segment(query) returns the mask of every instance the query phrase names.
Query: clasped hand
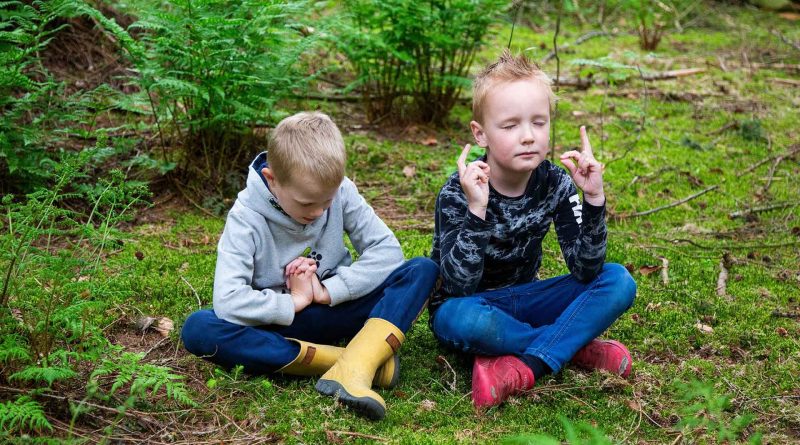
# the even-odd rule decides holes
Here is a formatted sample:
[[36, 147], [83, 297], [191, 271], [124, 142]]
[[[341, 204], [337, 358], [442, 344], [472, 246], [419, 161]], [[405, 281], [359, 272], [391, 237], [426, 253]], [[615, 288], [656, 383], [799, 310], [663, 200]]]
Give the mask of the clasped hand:
[[326, 288], [320, 282], [316, 274], [317, 268], [316, 261], [312, 259], [304, 257], [298, 257], [287, 265], [285, 269], [286, 286], [291, 291], [291, 297], [295, 307], [295, 313], [299, 312], [304, 309], [312, 303], [325, 304], [330, 304], [331, 300]]

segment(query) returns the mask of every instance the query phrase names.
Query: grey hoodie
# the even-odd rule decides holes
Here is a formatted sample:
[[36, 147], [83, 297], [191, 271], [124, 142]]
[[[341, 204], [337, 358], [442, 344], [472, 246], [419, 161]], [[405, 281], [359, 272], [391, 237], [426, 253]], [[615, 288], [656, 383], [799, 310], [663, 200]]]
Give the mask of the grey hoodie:
[[[307, 225], [300, 224], [284, 213], [268, 188], [260, 172], [266, 164], [266, 153], [261, 153], [250, 165], [246, 188], [242, 190], [228, 215], [223, 233], [219, 242], [213, 293], [213, 308], [219, 318], [241, 325], [290, 325], [294, 318], [294, 304], [285, 286], [284, 269], [287, 264], [310, 249], [310, 256], [318, 261], [317, 274], [331, 296], [331, 306], [363, 297], [383, 282], [404, 260], [400, 245], [393, 233], [379, 218], [358, 192], [354, 183], [345, 177], [330, 207], [320, 218]], [[354, 262], [342, 239], [345, 232], [359, 255], [358, 261]]]

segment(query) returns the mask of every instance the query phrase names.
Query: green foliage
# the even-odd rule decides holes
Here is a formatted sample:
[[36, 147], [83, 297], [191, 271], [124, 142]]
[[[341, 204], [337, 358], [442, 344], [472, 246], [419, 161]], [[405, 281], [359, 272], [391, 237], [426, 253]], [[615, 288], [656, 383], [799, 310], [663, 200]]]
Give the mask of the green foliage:
[[[606, 437], [604, 433], [591, 425], [580, 422], [576, 424], [572, 422], [567, 418], [562, 415], [558, 415], [559, 419], [564, 427], [566, 434], [566, 439], [565, 443], [571, 445], [611, 445], [612, 441]], [[555, 437], [545, 434], [524, 434], [506, 438], [501, 441], [502, 445], [555, 445], [563, 443]]]
[[467, 75], [476, 53], [486, 42], [490, 26], [498, 22], [509, 5], [508, 1], [494, 0], [456, 0], [434, 1], [392, 0], [348, 0], [343, 3], [346, 24], [337, 36], [338, 47], [346, 56], [358, 77], [352, 87], [361, 89], [368, 117], [372, 120], [382, 119], [388, 116], [407, 118], [424, 122], [442, 122], [447, 116], [464, 88], [470, 85]]
[[22, 431], [33, 431], [52, 430], [52, 426], [47, 419], [40, 404], [33, 400], [28, 396], [20, 396], [16, 400], [0, 403], [0, 438], [7, 434]]
[[74, 377], [78, 374], [70, 368], [51, 366], [44, 367], [34, 366], [30, 366], [17, 373], [11, 375], [10, 379], [36, 383], [37, 382], [46, 382], [50, 386], [57, 380], [66, 380]]
[[64, 19], [80, 16], [88, 16], [117, 38], [123, 46], [133, 47], [133, 41], [114, 21], [106, 18], [99, 11], [80, 0], [51, 0], [27, 2], [4, 2], [0, 17], [0, 106], [0, 190], [4, 193], [29, 191], [53, 178], [52, 167], [61, 155], [51, 149], [67, 135], [81, 131], [77, 127], [90, 119], [90, 114], [97, 111], [98, 105], [91, 94], [81, 93], [66, 95], [63, 83], [55, 81], [40, 60], [40, 55], [57, 33], [66, 27]]
[[[307, 0], [279, 1], [179, 0], [166, 5], [158, 1], [139, 1], [130, 11], [141, 19], [129, 28], [141, 33], [142, 53], [133, 59], [140, 76], [135, 80], [142, 88], [145, 102], [149, 102], [159, 131], [165, 170], [175, 164], [182, 174], [196, 183], [211, 185], [220, 193], [230, 180], [230, 172], [238, 169], [243, 159], [248, 158], [264, 142], [253, 135], [253, 128], [273, 123], [280, 115], [278, 103], [303, 87], [309, 78], [301, 68], [302, 55], [314, 46], [317, 39], [314, 35], [305, 38], [300, 31], [309, 29], [300, 23], [300, 17], [307, 17], [312, 7]], [[167, 152], [165, 144], [180, 146], [179, 152]]]
[[[679, 385], [680, 395], [681, 400], [686, 404], [680, 411], [681, 415], [681, 420], [677, 426], [686, 437], [692, 437], [696, 440], [708, 436], [715, 437], [719, 442], [727, 441], [732, 443], [740, 440], [744, 431], [753, 420], [753, 415], [745, 414], [734, 417], [726, 413], [731, 407], [730, 396], [717, 393], [712, 385], [697, 381], [692, 381], [691, 383]], [[760, 434], [754, 434], [747, 443], [754, 444], [761, 444]]]
[[[94, 370], [89, 379], [88, 390], [89, 394], [107, 401], [125, 386], [129, 386], [129, 395], [125, 403], [126, 408], [132, 406], [137, 400], [144, 399], [149, 395], [154, 397], [163, 388], [168, 398], [173, 400], [182, 405], [192, 407], [197, 406], [188, 394], [186, 387], [181, 381], [185, 377], [173, 373], [170, 368], [145, 363], [141, 363], [145, 353], [139, 354], [124, 352], [117, 358], [111, 359], [103, 359], [102, 363]], [[115, 375], [112, 387], [106, 392], [102, 392], [100, 384], [100, 377]]]

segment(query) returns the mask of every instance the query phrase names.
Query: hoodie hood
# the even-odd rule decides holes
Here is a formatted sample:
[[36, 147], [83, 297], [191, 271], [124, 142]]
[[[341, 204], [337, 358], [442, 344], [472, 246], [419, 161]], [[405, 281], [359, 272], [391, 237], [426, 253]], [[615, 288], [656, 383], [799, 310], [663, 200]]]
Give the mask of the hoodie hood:
[[[268, 167], [267, 160], [267, 152], [262, 152], [252, 161], [248, 170], [248, 174], [246, 184], [246, 188], [238, 194], [238, 198], [241, 204], [263, 216], [268, 220], [288, 229], [293, 230], [301, 230], [307, 226], [299, 223], [290, 217], [281, 207], [277, 199], [272, 193], [269, 188], [266, 180], [261, 172], [263, 168]], [[312, 226], [327, 218], [327, 210], [323, 215], [308, 226]]]

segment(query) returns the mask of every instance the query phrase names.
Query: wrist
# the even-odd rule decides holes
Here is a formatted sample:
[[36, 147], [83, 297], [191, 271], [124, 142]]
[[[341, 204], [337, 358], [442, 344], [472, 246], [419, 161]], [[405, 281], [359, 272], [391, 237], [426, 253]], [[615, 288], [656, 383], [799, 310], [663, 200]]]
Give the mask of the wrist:
[[485, 220], [486, 216], [487, 205], [473, 204], [469, 204], [468, 207], [468, 211], [479, 218], [483, 220]]
[[597, 207], [603, 206], [605, 203], [605, 196], [602, 190], [597, 193], [591, 194], [584, 192], [584, 202]]

